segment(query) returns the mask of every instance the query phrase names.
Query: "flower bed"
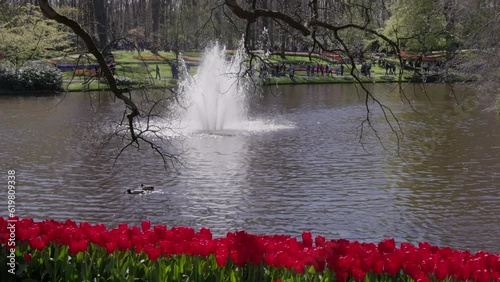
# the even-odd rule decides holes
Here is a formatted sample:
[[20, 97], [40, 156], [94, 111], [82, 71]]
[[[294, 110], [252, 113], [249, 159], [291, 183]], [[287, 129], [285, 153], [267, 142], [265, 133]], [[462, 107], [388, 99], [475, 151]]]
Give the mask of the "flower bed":
[[[116, 228], [108, 230], [103, 224], [92, 225], [86, 222], [76, 223], [70, 220], [63, 222], [49, 220], [38, 222], [26, 218], [15, 221], [15, 257], [17, 279], [34, 279], [40, 281], [274, 281], [425, 281], [447, 280], [476, 281], [500, 281], [500, 254], [478, 252], [474, 254], [445, 247], [436, 247], [424, 242], [416, 246], [405, 242], [397, 247], [394, 239], [387, 239], [377, 244], [343, 240], [328, 240], [321, 236], [312, 237], [310, 232], [302, 232], [302, 241], [286, 235], [254, 235], [241, 231], [228, 233], [226, 237], [214, 238], [209, 229], [203, 228], [199, 231], [186, 227], [174, 227], [169, 229], [163, 225], [150, 226], [148, 221], [143, 222], [140, 227], [121, 224]], [[0, 218], [1, 255], [0, 259], [1, 267], [9, 266], [10, 242], [12, 227], [5, 218]]]

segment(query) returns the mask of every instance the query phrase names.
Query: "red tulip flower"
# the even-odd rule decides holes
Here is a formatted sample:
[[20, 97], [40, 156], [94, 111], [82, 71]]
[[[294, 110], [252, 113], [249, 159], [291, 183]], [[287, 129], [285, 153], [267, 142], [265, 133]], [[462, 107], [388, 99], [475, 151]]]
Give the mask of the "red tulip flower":
[[315, 237], [315, 244], [317, 248], [319, 246], [324, 247], [326, 243], [326, 241], [325, 237], [319, 235]]
[[220, 253], [216, 253], [216, 260], [217, 264], [219, 267], [223, 267], [225, 266], [227, 261], [228, 255], [226, 252], [218, 252]]
[[148, 230], [150, 230], [151, 225], [150, 221], [145, 221], [141, 222], [142, 231], [144, 232]]
[[115, 241], [111, 241], [113, 242], [109, 242], [105, 244], [106, 252], [109, 254], [113, 253], [116, 250], [117, 244]]
[[152, 245], [147, 245], [145, 246], [144, 247], [144, 251], [148, 256], [148, 257], [151, 261], [155, 261], [161, 254], [161, 250], [158, 248]]
[[395, 244], [395, 240], [393, 238], [391, 239], [385, 239], [378, 244], [378, 248], [381, 254], [382, 253], [390, 253], [394, 252], [396, 248]]
[[305, 267], [303, 262], [298, 260], [299, 261], [296, 261], [293, 268], [294, 268], [295, 273], [300, 274], [304, 273]]
[[30, 253], [28, 253], [24, 255], [24, 257], [25, 261], [29, 263], [32, 259], [32, 254]]
[[302, 235], [302, 239], [304, 246], [305, 247], [310, 248], [308, 247], [312, 247], [313, 242], [312, 237], [312, 233], [310, 232], [303, 232]]
[[29, 240], [29, 244], [32, 249], [38, 250], [40, 251], [44, 249], [46, 245], [46, 242], [40, 238], [38, 237], [36, 237]]
[[358, 268], [357, 268], [353, 270], [352, 273], [354, 280], [359, 282], [360, 281], [364, 281], [366, 274], [367, 273]]
[[78, 254], [79, 252], [83, 252], [87, 251], [88, 247], [88, 241], [84, 240], [81, 240], [77, 241], [72, 241], [69, 246], [69, 252], [74, 255]]

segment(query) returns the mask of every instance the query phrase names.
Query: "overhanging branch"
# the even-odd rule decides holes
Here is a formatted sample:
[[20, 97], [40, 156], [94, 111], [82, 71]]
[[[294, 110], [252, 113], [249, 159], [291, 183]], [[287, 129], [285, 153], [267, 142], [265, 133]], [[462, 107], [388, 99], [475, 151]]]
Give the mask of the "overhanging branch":
[[128, 97], [122, 94], [130, 91], [127, 89], [119, 89], [117, 86], [116, 81], [104, 58], [104, 57], [95, 44], [91, 37], [78, 23], [71, 19], [56, 12], [50, 5], [47, 0], [38, 0], [39, 6], [44, 16], [65, 25], [72, 29], [74, 33], [82, 39], [86, 45], [89, 52], [94, 55], [99, 64], [101, 71], [108, 82], [110, 90], [117, 98], [122, 100], [130, 111], [127, 115], [130, 133], [132, 137], [132, 140], [136, 141], [137, 137], [134, 130], [134, 119], [136, 116], [140, 116], [140, 112], [136, 104]]

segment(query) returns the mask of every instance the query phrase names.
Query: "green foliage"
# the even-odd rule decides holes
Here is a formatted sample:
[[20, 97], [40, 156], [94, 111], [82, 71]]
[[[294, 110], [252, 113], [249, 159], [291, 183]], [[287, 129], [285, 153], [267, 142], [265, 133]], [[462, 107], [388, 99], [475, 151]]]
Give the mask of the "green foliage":
[[56, 68], [52, 66], [41, 64], [36, 64], [34, 65], [29, 65], [21, 68], [19, 72], [20, 78], [23, 88], [28, 89], [40, 89], [44, 90], [55, 89], [59, 89], [59, 88], [63, 81], [61, 72]]
[[16, 74], [15, 71], [9, 68], [4, 66], [0, 66], [0, 89], [12, 89], [18, 83], [18, 79]]
[[63, 79], [60, 71], [54, 67], [42, 64], [32, 64], [34, 65], [29, 65], [22, 68], [17, 72], [11, 69], [4, 67], [0, 67], [0, 89], [13, 90], [60, 90]]
[[391, 17], [385, 22], [385, 26], [382, 33], [393, 40], [400, 43], [402, 48], [408, 50], [441, 50], [445, 48], [446, 44], [445, 36], [446, 24], [446, 20], [439, 5], [438, 1], [430, 0], [398, 0], [390, 7]]
[[51, 20], [44, 17], [36, 6], [30, 5], [25, 6], [18, 6], [11, 9], [11, 17], [0, 17], [0, 36], [3, 40], [0, 40], [0, 52], [5, 59], [9, 61], [17, 67], [21, 66], [25, 61], [40, 59], [46, 57], [52, 57], [59, 56], [71, 49], [70, 34], [65, 28]]

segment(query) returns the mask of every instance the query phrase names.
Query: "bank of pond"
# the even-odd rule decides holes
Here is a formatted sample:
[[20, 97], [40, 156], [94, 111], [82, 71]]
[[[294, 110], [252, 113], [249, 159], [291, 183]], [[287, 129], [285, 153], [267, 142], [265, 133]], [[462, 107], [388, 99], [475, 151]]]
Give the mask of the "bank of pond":
[[[311, 54], [303, 52], [287, 52], [283, 54], [276, 52], [267, 55], [266, 64], [251, 72], [259, 82], [265, 85], [288, 84], [356, 83], [360, 82], [375, 83], [410, 82], [450, 82], [474, 80], [474, 77], [461, 76], [456, 74], [445, 74], [437, 66], [430, 68], [405, 61], [404, 69], [402, 73], [396, 61], [388, 57], [371, 58], [359, 63], [353, 71], [350, 62], [340, 54], [324, 52], [320, 54]], [[109, 89], [107, 81], [103, 78], [98, 64], [87, 56], [73, 55], [62, 58], [54, 58], [41, 62], [31, 63], [25, 67], [16, 70], [0, 66], [0, 93], [28, 93], [33, 94], [50, 91], [104, 91]], [[200, 53], [177, 54], [170, 52], [136, 52], [116, 51], [106, 57], [108, 66], [114, 75], [118, 86], [124, 88], [133, 89], [156, 88], [174, 88], [177, 84], [177, 80], [183, 73], [187, 72], [191, 75], [195, 75], [200, 62]], [[235, 51], [228, 50], [226, 54], [229, 58]], [[180, 63], [181, 58], [185, 63]]]

